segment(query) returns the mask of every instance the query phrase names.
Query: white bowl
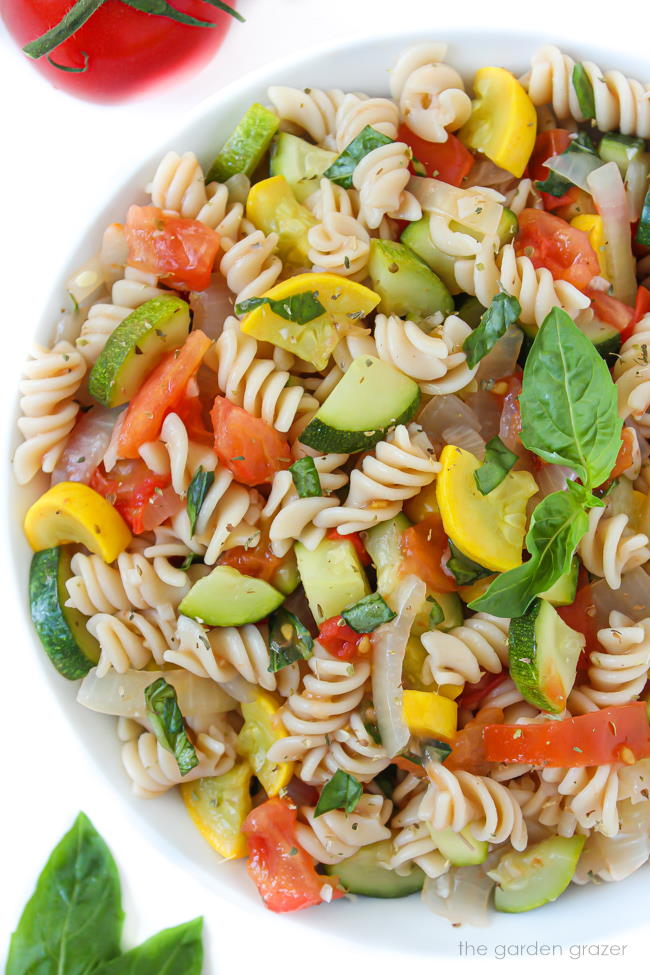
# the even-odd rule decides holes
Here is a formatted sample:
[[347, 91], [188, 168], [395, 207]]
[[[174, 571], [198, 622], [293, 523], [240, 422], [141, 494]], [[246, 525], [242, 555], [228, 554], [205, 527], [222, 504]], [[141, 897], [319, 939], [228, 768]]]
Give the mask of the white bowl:
[[[339, 938], [377, 948], [457, 956], [460, 938], [487, 945], [489, 949], [505, 943], [572, 945], [609, 939], [646, 922], [647, 870], [642, 870], [624, 883], [571, 888], [554, 904], [522, 916], [493, 913], [490, 928], [477, 931], [463, 926], [462, 932], [429, 913], [416, 896], [400, 900], [357, 899], [352, 903], [345, 901], [278, 918], [277, 924], [297, 924]], [[437, 35], [408, 33], [330, 44], [261, 69], [207, 99], [187, 122], [129, 178], [92, 222], [75, 252], [63, 263], [34, 338], [49, 343], [53, 319], [65, 295], [65, 281], [70, 272], [97, 251], [105, 225], [123, 217], [129, 204], [144, 199], [143, 189], [165, 151], [192, 149], [203, 163], [209, 163], [219, 145], [251, 102], [264, 99], [269, 83], [363, 91], [373, 94], [387, 94], [389, 69], [405, 46]], [[17, 635], [31, 645], [33, 657], [21, 666], [24, 680], [45, 680], [54, 699], [129, 809], [134, 823], [152, 837], [160, 849], [221, 896], [245, 906], [253, 916], [265, 910], [241, 863], [221, 863], [191, 824], [179, 795], [169, 794], [151, 802], [133, 798], [120, 759], [114, 719], [94, 714], [76, 704], [77, 684], [66, 681], [53, 670], [30, 625], [27, 596], [28, 573], [31, 554], [21, 529], [24, 512], [43, 487], [42, 483], [21, 490], [10, 480], [6, 513], [18, 600], [24, 611], [24, 633]], [[445, 31], [450, 60], [470, 82], [475, 69], [492, 63], [523, 73], [534, 51], [543, 43], [559, 40], [549, 35], [459, 30]], [[643, 80], [650, 74], [645, 57], [571, 44], [567, 45], [574, 56], [592, 59], [605, 68], [615, 67]], [[15, 410], [4, 433], [13, 451], [18, 441]]]

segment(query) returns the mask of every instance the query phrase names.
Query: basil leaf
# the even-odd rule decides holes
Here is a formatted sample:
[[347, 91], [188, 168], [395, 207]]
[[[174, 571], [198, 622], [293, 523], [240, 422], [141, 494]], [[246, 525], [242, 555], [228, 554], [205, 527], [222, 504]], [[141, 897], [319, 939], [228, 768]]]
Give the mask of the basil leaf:
[[636, 235], [636, 242], [644, 246], [650, 247], [650, 188], [645, 197], [639, 222]]
[[373, 782], [379, 788], [386, 798], [391, 799], [396, 785], [397, 777], [397, 766], [392, 763], [374, 777]]
[[190, 535], [194, 535], [197, 520], [206, 495], [208, 491], [214, 482], [215, 476], [213, 471], [205, 471], [200, 465], [190, 483], [187, 494], [187, 512], [190, 525]]
[[175, 688], [163, 678], [159, 678], [145, 689], [146, 710], [154, 733], [159, 743], [168, 751], [174, 754], [181, 775], [185, 775], [200, 763], [194, 747], [187, 735], [182, 714], [178, 705]]
[[593, 85], [582, 63], [578, 62], [574, 66], [572, 74], [572, 82], [576, 95], [581, 114], [587, 119], [594, 119], [596, 114], [595, 109], [595, 101]]
[[324, 177], [347, 189], [353, 188], [353, 174], [357, 165], [365, 156], [378, 147], [388, 144], [395, 141], [367, 125], [348, 145], [327, 170], [323, 173]]
[[108, 847], [85, 815], [80, 813], [72, 827], [55, 847], [39, 877], [34, 893], [26, 905], [11, 939], [5, 975], [89, 975], [98, 965], [119, 955], [123, 915], [118, 871]]
[[196, 553], [190, 552], [183, 561], [180, 566], [180, 570], [186, 571], [190, 566], [196, 562], [203, 562], [202, 556]]
[[270, 660], [268, 671], [274, 673], [301, 659], [307, 660], [312, 656], [314, 640], [308, 630], [296, 616], [284, 608], [280, 608], [269, 617], [269, 638]]
[[274, 313], [285, 320], [301, 325], [305, 325], [324, 314], [326, 310], [318, 299], [318, 292], [303, 292], [280, 300], [276, 300], [264, 297], [253, 297], [236, 304], [235, 309], [237, 315], [243, 315], [267, 303]]
[[579, 542], [588, 529], [588, 517], [584, 509], [586, 504], [598, 503], [598, 499], [588, 500], [577, 485], [573, 489], [557, 492], [547, 496], [534, 510], [525, 543], [531, 557], [527, 562], [498, 576], [483, 595], [469, 604], [472, 610], [487, 612], [500, 617], [516, 617], [524, 615], [530, 604], [536, 596], [550, 588], [570, 567], [573, 556]]
[[429, 739], [421, 742], [426, 760], [438, 762], [443, 762], [451, 754], [452, 748], [447, 742], [435, 739]]
[[504, 334], [510, 325], [517, 321], [521, 313], [521, 305], [515, 297], [504, 293], [496, 295], [489, 307], [482, 315], [478, 326], [468, 335], [463, 344], [468, 366], [473, 369]]
[[573, 184], [549, 169], [549, 173], [544, 181], [536, 181], [535, 186], [540, 192], [544, 192], [555, 197], [559, 198], [563, 196], [573, 188]]
[[297, 461], [289, 467], [294, 484], [300, 498], [304, 498], [322, 496], [322, 491], [319, 474], [313, 458], [309, 456], [305, 456]]
[[161, 931], [140, 945], [98, 969], [93, 975], [201, 975], [203, 964], [202, 926], [204, 919], [198, 918], [192, 921]]
[[437, 626], [444, 621], [445, 615], [443, 610], [438, 601], [433, 596], [427, 596], [427, 601], [432, 605], [429, 614], [429, 624], [432, 628]]
[[452, 573], [458, 585], [468, 585], [480, 579], [494, 574], [493, 570], [488, 569], [471, 560], [459, 551], [450, 539], [449, 544], [451, 555], [446, 564], [446, 568]]
[[314, 813], [314, 819], [329, 811], [336, 809], [342, 809], [348, 813], [352, 813], [356, 807], [361, 797], [363, 789], [361, 784], [357, 779], [340, 769], [322, 788]]
[[504, 479], [516, 462], [518, 458], [516, 454], [509, 450], [499, 437], [495, 436], [486, 444], [485, 457], [482, 465], [474, 473], [475, 482], [481, 494], [486, 495], [496, 488]]
[[524, 446], [548, 462], [570, 467], [588, 488], [596, 487], [605, 481], [614, 466], [620, 445], [622, 422], [617, 411], [617, 391], [606, 364], [591, 342], [575, 324], [567, 313], [556, 307], [549, 314], [542, 325], [529, 352], [524, 370], [520, 404], [522, 423], [521, 439]]
[[378, 626], [395, 618], [397, 614], [391, 609], [379, 593], [374, 593], [365, 597], [349, 608], [341, 613], [342, 617], [349, 626], [358, 633], [368, 633], [374, 631]]

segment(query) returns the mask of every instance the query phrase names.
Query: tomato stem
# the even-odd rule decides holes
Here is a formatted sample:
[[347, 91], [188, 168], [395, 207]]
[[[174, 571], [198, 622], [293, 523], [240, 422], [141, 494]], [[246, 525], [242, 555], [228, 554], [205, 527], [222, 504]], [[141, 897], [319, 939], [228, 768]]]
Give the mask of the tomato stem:
[[85, 24], [88, 19], [102, 6], [105, 0], [77, 0], [76, 4], [67, 12], [60, 22], [40, 37], [24, 46], [23, 51], [31, 58], [38, 59], [48, 54], [70, 37]]
[[49, 55], [47, 55], [47, 61], [54, 67], [62, 71], [69, 73], [83, 73], [88, 70], [89, 56], [86, 51], [81, 52], [84, 58], [84, 63], [83, 67], [77, 68], [63, 65], [58, 63]]

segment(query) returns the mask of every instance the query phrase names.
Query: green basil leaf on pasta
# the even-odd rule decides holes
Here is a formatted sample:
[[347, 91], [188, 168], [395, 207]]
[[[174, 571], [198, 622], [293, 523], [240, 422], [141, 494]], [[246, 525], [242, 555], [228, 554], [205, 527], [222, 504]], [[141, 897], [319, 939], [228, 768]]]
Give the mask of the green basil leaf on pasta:
[[203, 967], [202, 918], [198, 918], [186, 923], [161, 931], [138, 946], [98, 969], [93, 975], [200, 975]]
[[194, 475], [187, 491], [187, 512], [190, 525], [190, 534], [194, 534], [198, 517], [207, 493], [214, 481], [215, 476], [213, 471], [206, 471], [200, 466]]
[[378, 147], [389, 144], [394, 141], [368, 125], [353, 139], [328, 169], [323, 173], [324, 177], [347, 189], [353, 188], [353, 174], [357, 165], [365, 156]]
[[199, 762], [195, 749], [187, 735], [183, 718], [177, 699], [175, 688], [163, 678], [159, 678], [145, 689], [146, 710], [152, 730], [161, 746], [174, 755], [181, 775], [187, 775]]
[[443, 762], [451, 754], [452, 748], [447, 742], [436, 739], [429, 739], [422, 742], [422, 746], [426, 760], [436, 762]]
[[276, 300], [265, 297], [253, 297], [236, 304], [235, 310], [238, 315], [244, 315], [266, 303], [275, 314], [287, 321], [301, 325], [305, 325], [324, 314], [326, 309], [318, 299], [318, 292], [303, 292], [283, 299]]
[[314, 640], [308, 630], [294, 614], [284, 608], [280, 608], [269, 617], [269, 638], [270, 660], [268, 671], [276, 672], [301, 659], [307, 660], [312, 656]]
[[638, 224], [636, 236], [636, 242], [645, 246], [650, 247], [650, 188], [646, 194], [643, 205], [640, 219]]
[[535, 184], [538, 191], [546, 193], [557, 198], [563, 197], [567, 193], [573, 188], [573, 184], [549, 169], [549, 173], [544, 181], [537, 180]]
[[475, 482], [481, 494], [487, 495], [501, 483], [515, 464], [518, 458], [516, 454], [508, 449], [499, 437], [495, 436], [486, 444], [485, 455], [483, 463], [474, 473]]
[[322, 788], [314, 813], [314, 819], [332, 810], [341, 809], [348, 813], [352, 813], [356, 807], [361, 797], [363, 789], [361, 784], [356, 778], [340, 769], [338, 769], [332, 778]]
[[110, 851], [87, 817], [81, 812], [69, 832], [65, 834], [53, 851], [39, 877], [34, 893], [26, 905], [11, 939], [5, 975], [61, 975], [87, 975], [103, 963], [119, 955], [123, 916], [119, 876]]
[[397, 766], [392, 764], [377, 774], [373, 780], [374, 784], [378, 787], [386, 798], [392, 799], [394, 790], [397, 782]]
[[367, 596], [341, 613], [342, 617], [349, 626], [358, 633], [369, 633], [373, 631], [380, 625], [390, 621], [396, 617], [396, 613], [391, 609], [379, 593], [375, 593]]
[[319, 474], [313, 458], [308, 455], [298, 460], [289, 467], [295, 488], [300, 498], [304, 498], [322, 496], [322, 489]]
[[521, 307], [519, 301], [513, 296], [503, 293], [495, 296], [489, 307], [482, 315], [478, 326], [468, 335], [463, 344], [463, 349], [466, 355], [468, 367], [474, 368], [504, 334], [510, 326], [517, 321], [521, 313]]
[[523, 445], [547, 462], [570, 467], [590, 490], [603, 483], [609, 476], [618, 455], [622, 425], [617, 408], [617, 391], [606, 364], [593, 345], [564, 310], [555, 307], [544, 321], [529, 352], [524, 371], [520, 403], [522, 426], [521, 438]]
[[430, 605], [429, 618], [429, 625], [433, 628], [437, 626], [442, 622], [443, 622], [445, 617], [444, 612], [438, 601], [433, 596], [427, 596], [427, 601]]
[[454, 544], [450, 539], [449, 544], [451, 555], [446, 564], [446, 568], [452, 573], [457, 584], [462, 586], [469, 585], [478, 580], [494, 574], [493, 570], [488, 569], [465, 556]]
[[594, 119], [596, 114], [595, 109], [595, 101], [593, 85], [582, 63], [578, 62], [574, 65], [572, 76], [572, 82], [576, 95], [581, 113], [585, 119]]

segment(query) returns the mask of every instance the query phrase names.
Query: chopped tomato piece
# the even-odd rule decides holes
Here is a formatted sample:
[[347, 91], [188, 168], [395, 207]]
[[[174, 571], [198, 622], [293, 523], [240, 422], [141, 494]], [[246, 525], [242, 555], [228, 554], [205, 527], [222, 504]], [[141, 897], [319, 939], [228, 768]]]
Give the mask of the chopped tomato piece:
[[402, 755], [398, 755], [391, 759], [391, 764], [394, 764], [398, 768], [419, 778], [426, 778], [426, 771], [422, 766]]
[[[533, 152], [528, 165], [528, 174], [533, 181], [543, 182], [548, 178], [550, 171], [544, 162], [554, 156], [559, 155], [566, 151], [571, 141], [569, 131], [562, 129], [551, 129], [538, 134]], [[541, 192], [542, 200], [545, 210], [552, 211], [571, 202], [577, 194], [577, 188], [573, 187], [566, 194], [556, 197], [546, 192]]]
[[491, 762], [521, 763], [549, 767], [577, 767], [594, 766], [618, 762], [629, 764], [650, 756], [650, 731], [645, 702], [635, 702], [630, 704], [612, 707], [559, 721], [549, 721], [538, 724], [520, 725], [492, 724], [485, 728], [484, 740], [487, 759]]
[[597, 635], [599, 628], [596, 618], [596, 609], [591, 588], [586, 571], [581, 567], [577, 591], [574, 602], [570, 605], [557, 607], [557, 611], [565, 623], [573, 629], [585, 635], [586, 643], [581, 656], [581, 664], [585, 663], [590, 652], [602, 650]]
[[616, 479], [632, 466], [634, 459], [634, 447], [636, 443], [636, 435], [634, 430], [629, 427], [624, 427], [621, 436], [621, 446], [618, 453], [614, 467], [611, 472], [608, 481], [612, 481]]
[[467, 771], [473, 774], [484, 775], [488, 773], [490, 769], [489, 761], [486, 756], [484, 744], [484, 733], [486, 726], [499, 726], [498, 722], [503, 721], [503, 712], [500, 708], [488, 707], [479, 711], [457, 734], [451, 744], [452, 750], [450, 755], [444, 760], [444, 765], [452, 771], [461, 770]]
[[404, 531], [401, 537], [402, 565], [401, 572], [405, 575], [414, 574], [424, 581], [431, 590], [438, 592], [452, 592], [457, 590], [458, 586], [453, 576], [447, 574], [443, 568], [443, 559], [448, 551], [448, 537], [444, 531], [441, 515], [434, 513]]
[[290, 912], [323, 903], [323, 889], [326, 885], [333, 890], [331, 899], [338, 899], [345, 894], [334, 877], [322, 877], [316, 872], [315, 861], [298, 843], [296, 837], [297, 810], [294, 805], [285, 799], [274, 797], [259, 805], [249, 813], [241, 828], [248, 838], [249, 855], [247, 869], [267, 908], [275, 912]]
[[272, 482], [274, 473], [291, 465], [291, 452], [287, 440], [264, 420], [251, 416], [246, 410], [217, 395], [210, 415], [213, 423], [215, 451], [223, 465], [232, 472], [237, 481], [248, 486], [253, 486]]
[[152, 530], [178, 511], [184, 503], [170, 486], [171, 479], [170, 475], [158, 475], [151, 472], [141, 459], [136, 460], [118, 461], [109, 474], [105, 470], [103, 464], [96, 469], [90, 482], [90, 486], [109, 501], [124, 519], [135, 535]]
[[287, 557], [279, 557], [273, 554], [268, 537], [263, 533], [258, 544], [253, 547], [247, 548], [243, 546], [238, 546], [223, 552], [219, 559], [219, 564], [231, 566], [243, 574], [271, 582], [278, 569]]
[[632, 333], [635, 311], [632, 307], [609, 295], [602, 291], [587, 288], [586, 292], [591, 300], [591, 306], [595, 314], [600, 320], [618, 330], [621, 334], [622, 342]]
[[327, 538], [333, 540], [339, 540], [346, 539], [350, 541], [354, 547], [360, 561], [364, 565], [371, 565], [371, 559], [363, 544], [360, 533], [354, 532], [344, 535], [340, 534], [337, 528], [332, 528], [327, 531]]
[[646, 315], [650, 314], [650, 290], [644, 286], [640, 285], [637, 292], [636, 301], [633, 318], [628, 328], [622, 334], [622, 342], [626, 341], [631, 335], [636, 324]]
[[130, 402], [118, 440], [118, 455], [123, 458], [137, 458], [140, 446], [159, 437], [164, 417], [183, 401], [187, 385], [198, 369], [205, 354], [212, 344], [210, 339], [202, 332], [198, 330], [190, 333], [183, 346], [168, 354], [147, 378], [139, 391]]
[[320, 628], [318, 641], [331, 655], [343, 660], [351, 660], [359, 651], [360, 643], [366, 634], [359, 633], [346, 624], [340, 615], [324, 621]]
[[462, 709], [475, 710], [487, 695], [503, 683], [509, 679], [509, 672], [505, 670], [498, 674], [485, 673], [478, 682], [465, 686], [464, 690], [457, 700], [458, 707]]
[[183, 422], [186, 428], [190, 441], [208, 446], [213, 444], [213, 434], [206, 426], [203, 417], [203, 405], [198, 396], [189, 396], [185, 392], [183, 397], [173, 410]]
[[152, 206], [139, 207], [134, 205], [129, 208], [125, 229], [128, 246], [128, 261], [130, 265], [157, 276], [169, 287], [185, 291], [202, 291], [208, 287], [221, 240], [216, 232], [199, 221], [168, 214], [159, 208]]
[[[459, 187], [473, 166], [475, 161], [474, 156], [455, 135], [449, 133], [446, 143], [432, 143], [413, 133], [406, 125], [401, 124], [398, 131], [398, 139], [411, 147], [414, 159], [411, 164], [411, 171], [415, 174], [435, 178]], [[424, 168], [425, 174], [418, 167], [418, 162]]]
[[518, 256], [526, 256], [530, 258], [535, 268], [547, 267], [554, 279], [567, 281], [581, 290], [587, 288], [591, 280], [601, 272], [598, 258], [589, 241], [588, 235], [583, 231], [577, 229], [558, 216], [535, 209], [524, 209], [519, 216], [519, 230], [515, 240], [515, 250]]

